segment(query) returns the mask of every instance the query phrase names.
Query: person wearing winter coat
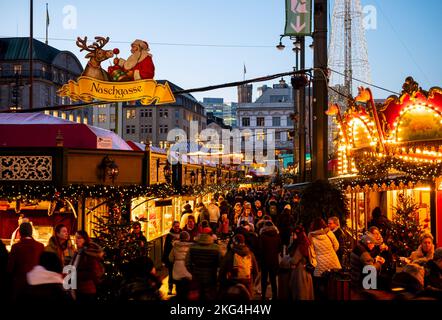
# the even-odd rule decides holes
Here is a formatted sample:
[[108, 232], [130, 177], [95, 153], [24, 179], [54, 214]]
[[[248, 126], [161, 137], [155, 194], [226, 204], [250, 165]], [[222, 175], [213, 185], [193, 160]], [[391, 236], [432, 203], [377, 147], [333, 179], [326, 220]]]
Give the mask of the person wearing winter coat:
[[291, 214], [291, 208], [289, 204], [287, 204], [282, 211], [282, 212], [278, 218], [278, 224], [277, 226], [280, 233], [281, 240], [284, 247], [284, 253], [286, 253], [286, 251], [289, 245], [293, 226], [294, 222], [293, 218]]
[[190, 204], [188, 202], [184, 207], [182, 212], [181, 214], [180, 225], [180, 229], [183, 229], [184, 227], [187, 223], [188, 217], [191, 215], [193, 215], [193, 211]]
[[294, 233], [294, 240], [289, 249], [291, 267], [292, 269], [289, 286], [291, 294], [291, 299], [296, 300], [314, 300], [314, 291], [312, 275], [305, 269], [311, 258], [309, 249], [310, 245], [310, 242], [302, 226], [300, 226], [295, 228]]
[[209, 222], [207, 220], [203, 220], [201, 224], [198, 228], [198, 232], [199, 234], [203, 234], [203, 233], [212, 235], [213, 234], [213, 230], [212, 229], [209, 225]]
[[44, 249], [44, 245], [32, 238], [32, 225], [28, 222], [23, 222], [19, 228], [21, 236], [20, 241], [12, 246], [8, 259], [8, 264], [6, 270], [11, 282], [11, 299], [14, 303], [19, 293], [25, 288], [27, 282], [26, 278], [26, 274], [34, 268], [39, 262], [40, 256]]
[[199, 295], [202, 300], [214, 300], [216, 296], [217, 284], [217, 273], [221, 258], [221, 254], [219, 246], [214, 243], [214, 238], [208, 234], [200, 234], [197, 243], [192, 244], [186, 256], [186, 267], [192, 275], [192, 281], [196, 284], [199, 289]]
[[337, 255], [336, 252], [339, 248], [339, 243], [332, 231], [328, 229], [327, 225], [323, 219], [318, 217], [313, 220], [310, 227], [310, 231], [308, 237], [311, 244], [312, 259], [316, 261], [316, 265], [313, 274], [313, 279], [315, 291], [315, 299], [322, 300], [326, 298], [325, 291], [327, 280], [326, 278], [322, 277], [323, 273], [335, 269], [340, 269], [342, 268]]
[[[181, 231], [180, 226], [180, 222], [174, 221], [170, 230], [165, 239], [163, 250], [162, 262], [168, 269], [168, 276], [169, 274], [168, 283], [168, 295], [172, 295], [173, 287], [173, 264], [170, 263], [169, 256], [171, 251], [173, 247], [173, 242], [179, 239]], [[194, 222], [194, 218], [195, 217], [191, 216], [192, 221]]]
[[197, 239], [196, 238], [198, 235], [199, 234], [197, 225], [196, 225], [194, 216], [192, 215], [191, 214], [188, 218], [186, 226], [181, 230], [189, 233], [190, 237], [190, 241], [193, 242]]
[[229, 230], [230, 224], [227, 213], [223, 213], [220, 220], [217, 232], [221, 235], [221, 239], [226, 239], [229, 237], [230, 233], [230, 228]]
[[334, 234], [339, 244], [339, 248], [336, 253], [341, 264], [342, 266], [343, 262], [343, 258], [346, 244], [346, 236], [344, 232], [340, 226], [340, 222], [338, 217], [334, 216], [328, 218], [328, 227]]
[[339, 248], [339, 244], [334, 234], [328, 228], [325, 222], [322, 218], [317, 218], [313, 220], [308, 237], [314, 250], [316, 261], [317, 259], [317, 265], [314, 271], [314, 276], [319, 277], [326, 271], [334, 269], [341, 269], [341, 265], [338, 258], [336, 252]]
[[371, 234], [367, 233], [362, 236], [360, 241], [352, 251], [350, 256], [351, 274], [351, 283], [352, 287], [356, 290], [360, 290], [363, 285], [363, 280], [364, 276], [363, 271], [364, 267], [370, 265], [375, 267], [378, 273], [381, 269], [381, 267], [385, 260], [381, 256], [376, 256], [376, 258], [373, 258], [370, 253], [375, 247], [375, 238]]
[[120, 300], [125, 301], [161, 301], [161, 296], [160, 290], [162, 282], [160, 278], [156, 275], [153, 260], [147, 256], [140, 256], [129, 261], [127, 269], [120, 287], [119, 296]]
[[259, 261], [261, 272], [261, 288], [262, 300], [266, 300], [267, 279], [269, 276], [272, 290], [272, 298], [273, 300], [277, 299], [277, 283], [276, 278], [279, 267], [279, 255], [282, 250], [282, 245], [278, 230], [274, 224], [270, 221], [266, 221], [260, 231], [259, 238], [259, 251], [261, 255]]
[[429, 260], [433, 259], [434, 251], [433, 236], [429, 233], [425, 233], [421, 236], [420, 241], [421, 239], [420, 244], [417, 250], [412, 252], [409, 258], [408, 258], [411, 263], [415, 263], [420, 265], [422, 266], [426, 264]]
[[45, 251], [53, 252], [57, 254], [63, 266], [69, 265], [75, 252], [75, 249], [69, 237], [69, 233], [67, 227], [63, 224], [57, 224], [54, 229], [54, 235], [49, 239], [48, 244], [45, 248]]
[[27, 280], [27, 285], [24, 290], [19, 296], [19, 300], [24, 301], [32, 301], [32, 303], [45, 303], [43, 304], [51, 303], [62, 304], [69, 303], [74, 301], [69, 292], [63, 288], [63, 268], [59, 259], [55, 253], [43, 251], [40, 256], [38, 265], [34, 266], [32, 270], [28, 272], [26, 276]]
[[185, 261], [188, 252], [192, 243], [190, 241], [190, 235], [185, 231], [181, 231], [179, 241], [173, 241], [173, 247], [169, 255], [169, 259], [173, 266], [172, 273], [173, 279], [176, 285], [176, 297], [181, 300], [185, 299], [186, 294], [189, 283], [192, 279], [192, 275], [187, 269]]
[[252, 284], [258, 273], [258, 267], [256, 259], [252, 251], [247, 246], [245, 243], [245, 237], [241, 234], [236, 234], [233, 239], [233, 245], [232, 249], [228, 251], [221, 262], [219, 274], [220, 284], [225, 287], [228, 287], [238, 283], [243, 284], [248, 290], [250, 295], [253, 296], [253, 288]]
[[425, 266], [425, 287], [430, 287], [442, 291], [442, 246], [434, 251], [433, 259], [428, 261]]
[[217, 225], [220, 217], [220, 210], [214, 198], [213, 199], [212, 197], [211, 202], [208, 206], [209, 215], [209, 219], [210, 227], [213, 229], [211, 230], [216, 230]]
[[101, 281], [101, 279], [104, 274], [104, 267], [102, 263], [104, 252], [98, 244], [92, 242], [87, 232], [82, 230], [78, 230], [75, 235], [75, 239], [77, 250], [72, 259], [71, 265], [75, 268], [77, 275], [77, 288], [74, 292], [75, 299], [79, 302], [93, 302], [96, 298], [97, 286]]
[[6, 271], [8, 262], [8, 254], [9, 254], [4, 243], [3, 243], [1, 239], [0, 240], [0, 301], [5, 301], [6, 299], [8, 283], [8, 279]]

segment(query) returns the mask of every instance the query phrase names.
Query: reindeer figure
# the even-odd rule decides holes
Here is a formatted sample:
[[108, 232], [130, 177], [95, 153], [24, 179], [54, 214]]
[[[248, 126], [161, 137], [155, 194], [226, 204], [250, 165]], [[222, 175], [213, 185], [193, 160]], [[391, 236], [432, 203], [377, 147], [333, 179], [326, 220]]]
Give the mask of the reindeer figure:
[[83, 40], [79, 37], [77, 37], [76, 45], [81, 48], [80, 52], [84, 50], [89, 52], [85, 57], [90, 59], [85, 69], [81, 75], [104, 81], [110, 81], [110, 76], [105, 70], [101, 68], [101, 62], [110, 58], [114, 55], [112, 50], [103, 50], [104, 45], [108, 43], [109, 37], [106, 38], [102, 37], [95, 37], [96, 41], [91, 45], [87, 46], [87, 36], [85, 36]]

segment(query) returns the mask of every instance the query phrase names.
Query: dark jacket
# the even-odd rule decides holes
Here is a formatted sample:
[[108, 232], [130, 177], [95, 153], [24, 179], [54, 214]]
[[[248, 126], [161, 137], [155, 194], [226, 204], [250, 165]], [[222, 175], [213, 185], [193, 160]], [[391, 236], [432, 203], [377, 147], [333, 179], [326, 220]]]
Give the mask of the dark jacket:
[[87, 247], [81, 249], [75, 253], [71, 263], [75, 264], [78, 256], [78, 265], [76, 266], [77, 276], [77, 292], [84, 294], [96, 294], [96, 287], [101, 281], [101, 279], [104, 273], [104, 268], [102, 264], [102, 260], [104, 253], [102, 249], [95, 243], [91, 242]]
[[436, 289], [442, 290], [442, 271], [436, 264], [433, 260], [431, 260], [426, 263], [425, 268], [425, 287], [429, 286]]
[[8, 252], [4, 244], [0, 239], [0, 299], [5, 299], [6, 292], [6, 288], [8, 287], [6, 269], [7, 269], [8, 259]]
[[343, 260], [343, 256], [346, 246], [346, 236], [343, 230], [339, 227], [334, 231], [333, 232], [334, 234], [339, 243], [339, 248], [336, 253], [341, 264], [342, 266]]
[[352, 285], [356, 288], [361, 288], [364, 275], [363, 270], [364, 266], [369, 265], [373, 265], [378, 272], [381, 268], [381, 264], [375, 261], [368, 250], [366, 246], [361, 243], [359, 243], [353, 250], [350, 256], [351, 276]]
[[175, 233], [173, 229], [174, 228], [171, 228], [165, 239], [163, 251], [162, 261], [168, 268], [172, 267], [172, 266], [169, 260], [169, 255], [173, 247], [173, 241], [178, 240], [180, 235], [181, 229], [179, 232]]
[[260, 254], [260, 266], [272, 270], [277, 271], [279, 267], [279, 254], [282, 249], [282, 244], [281, 239], [279, 235], [278, 229], [274, 226], [265, 226], [261, 228], [260, 232], [258, 245]]
[[[207, 286], [211, 287], [216, 286], [217, 280], [217, 272], [221, 258], [221, 254], [218, 245], [213, 243], [213, 239], [210, 235], [201, 235], [197, 243], [193, 244], [190, 248], [186, 258], [186, 267], [192, 275], [192, 279], [199, 283], [201, 287]], [[212, 238], [212, 240], [208, 239]]]
[[35, 266], [39, 263], [39, 259], [41, 254], [44, 250], [44, 246], [42, 243], [38, 242], [32, 238], [22, 238], [19, 242], [13, 245], [10, 252], [8, 260], [7, 271], [11, 277], [12, 285], [12, 295], [14, 300], [19, 291], [23, 289], [26, 285], [26, 274]]
[[125, 301], [157, 301], [161, 300], [161, 295], [159, 290], [161, 287], [161, 280], [155, 275], [149, 273], [144, 276], [131, 277], [125, 280], [121, 283], [120, 296], [120, 300]]
[[195, 239], [199, 233], [198, 232], [198, 226], [195, 224], [194, 228], [191, 230], [188, 229], [187, 225], [184, 227], [182, 231], [185, 231], [189, 233], [190, 237], [189, 241], [194, 243]]
[[258, 267], [256, 259], [253, 253], [247, 246], [248, 245], [242, 244], [244, 245], [234, 245], [232, 249], [227, 252], [225, 256], [221, 262], [220, 268], [219, 275], [220, 282], [226, 282], [226, 280], [234, 280], [232, 281], [238, 280], [233, 266], [234, 262], [234, 255], [235, 253], [243, 257], [250, 255], [252, 262], [252, 269], [251, 271], [252, 279], [255, 279], [258, 273]]

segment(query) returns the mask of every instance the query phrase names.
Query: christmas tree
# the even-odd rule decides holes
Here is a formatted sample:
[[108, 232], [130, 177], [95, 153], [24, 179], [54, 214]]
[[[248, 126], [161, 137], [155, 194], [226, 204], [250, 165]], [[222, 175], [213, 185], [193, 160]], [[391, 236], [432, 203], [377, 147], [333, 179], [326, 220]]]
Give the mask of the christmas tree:
[[147, 255], [147, 243], [140, 242], [135, 240], [131, 231], [133, 222], [124, 218], [126, 210], [124, 205], [120, 208], [116, 203], [110, 203], [109, 208], [109, 213], [106, 215], [96, 216], [97, 222], [93, 222], [95, 226], [93, 231], [95, 238], [95, 242], [101, 246], [105, 252], [104, 261], [105, 273], [101, 283], [98, 288], [98, 298], [103, 301], [110, 301], [117, 300], [119, 296], [119, 289], [127, 271], [127, 267], [130, 261], [142, 255]]
[[398, 256], [409, 257], [412, 252], [417, 249], [420, 243], [419, 240], [423, 230], [419, 223], [418, 214], [418, 206], [412, 197], [400, 194], [398, 198], [398, 205], [392, 208], [395, 210], [387, 243], [392, 250], [392, 253]]

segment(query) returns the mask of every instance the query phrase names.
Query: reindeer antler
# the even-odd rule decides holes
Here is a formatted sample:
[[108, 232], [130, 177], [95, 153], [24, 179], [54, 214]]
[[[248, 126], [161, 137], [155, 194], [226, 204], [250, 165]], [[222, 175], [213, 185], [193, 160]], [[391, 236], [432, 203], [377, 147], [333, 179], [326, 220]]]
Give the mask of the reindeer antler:
[[105, 37], [95, 36], [96, 42], [94, 42], [92, 46], [96, 49], [100, 49], [104, 47], [109, 41], [109, 37], [103, 38]]
[[95, 49], [90, 46], [87, 46], [87, 36], [85, 36], [84, 39], [82, 39], [79, 37], [77, 37], [77, 41], [76, 42], [77, 46], [81, 48], [80, 52], [84, 50], [88, 51], [89, 52], [93, 52], [94, 50]]

